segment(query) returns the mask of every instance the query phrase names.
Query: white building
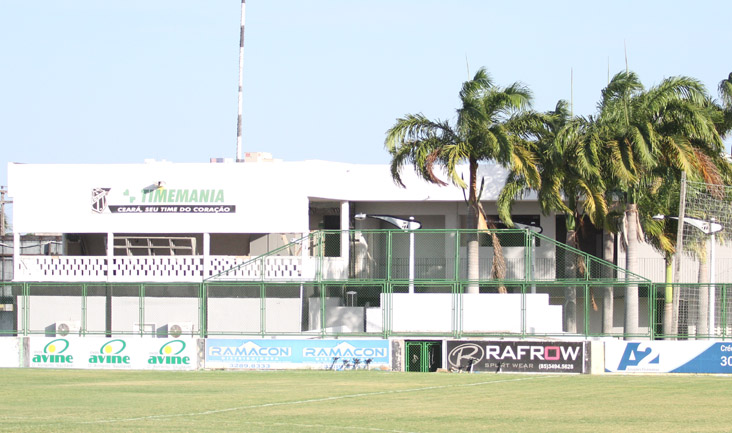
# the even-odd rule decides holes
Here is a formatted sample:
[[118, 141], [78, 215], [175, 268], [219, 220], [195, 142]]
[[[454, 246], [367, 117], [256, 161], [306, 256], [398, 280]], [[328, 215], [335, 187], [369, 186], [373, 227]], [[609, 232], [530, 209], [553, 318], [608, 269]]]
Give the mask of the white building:
[[[408, 170], [403, 172], [404, 189], [393, 183], [388, 165], [347, 164], [321, 161], [286, 162], [265, 159], [261, 162], [190, 164], [151, 161], [142, 164], [84, 165], [9, 164], [9, 195], [14, 199], [15, 246], [22, 233], [60, 233], [63, 237], [63, 256], [25, 255], [14, 249], [14, 281], [97, 284], [146, 283], [199, 283], [217, 281], [299, 283], [300, 291], [263, 304], [261, 311], [243, 320], [240, 309], [256, 310], [258, 299], [243, 300], [227, 294], [206, 299], [207, 309], [220, 308], [219, 314], [195, 318], [201, 302], [195, 288], [175, 302], [186, 317], [170, 313], [171, 300], [161, 294], [157, 301], [116, 300], [116, 314], [102, 295], [85, 304], [81, 319], [74, 304], [62, 319], [82, 323], [87, 330], [137, 330], [148, 322], [141, 311], [146, 307], [156, 324], [188, 321], [220, 332], [307, 332], [327, 329], [351, 332], [381, 332], [386, 325], [393, 332], [463, 332], [562, 333], [562, 289], [554, 287], [522, 295], [484, 293], [456, 298], [448, 286], [434, 282], [465, 280], [464, 264], [455, 258], [466, 258], [466, 242], [456, 233], [443, 231], [467, 228], [465, 196], [460, 187], [430, 185]], [[527, 265], [524, 238], [504, 243], [508, 279], [553, 280], [558, 267], [556, 245], [541, 241], [532, 250], [532, 266]], [[535, 196], [528, 196], [513, 206], [514, 221], [541, 227], [544, 237], [564, 241], [564, 226], [555, 215], [541, 216]], [[367, 230], [394, 228], [379, 219], [355, 220], [356, 213], [413, 217], [423, 225], [415, 242], [405, 233], [389, 235], [389, 264], [377, 244], [384, 241]], [[344, 283], [385, 279], [381, 269], [387, 268], [392, 279], [409, 281], [409, 293], [382, 293], [365, 300], [347, 299], [360, 293]], [[45, 330], [62, 303], [51, 289], [36, 293], [29, 328]], [[495, 165], [483, 165], [478, 175], [485, 181], [482, 198], [487, 214], [497, 219], [495, 203], [507, 171]], [[341, 295], [318, 297], [302, 288], [310, 281], [343, 281]], [[620, 248], [607, 248], [601, 233], [591, 231], [586, 245], [594, 255], [623, 253]], [[481, 246], [481, 279], [489, 280], [492, 248], [489, 240]], [[291, 243], [321, 229], [336, 230], [319, 239]], [[593, 331], [600, 327], [600, 315], [593, 313]], [[647, 309], [641, 304], [641, 322], [648, 322]], [[579, 317], [584, 309], [581, 299], [578, 303]], [[622, 318], [613, 320], [621, 328]], [[616, 313], [623, 307], [616, 301]]]
[[[167, 162], [117, 165], [60, 165], [9, 164], [9, 192], [14, 200], [14, 226], [17, 237], [21, 233], [63, 233], [65, 256], [23, 257], [17, 250], [15, 281], [158, 281], [201, 281], [246, 260], [265, 253], [318, 229], [391, 228], [376, 220], [354, 221], [355, 213], [387, 214], [418, 219], [424, 229], [446, 229], [465, 228], [466, 208], [462, 190], [454, 185], [442, 187], [428, 183], [405, 171], [405, 189], [392, 182], [388, 166], [347, 164], [318, 161], [255, 163], [176, 164]], [[491, 165], [480, 167], [486, 187], [482, 197], [488, 214], [495, 214], [495, 201], [506, 173], [502, 168]], [[534, 199], [530, 198], [513, 206], [519, 221], [533, 220], [542, 226], [544, 236], [555, 237], [555, 216], [541, 216]], [[282, 270], [289, 269], [296, 274], [277, 276], [307, 278], [303, 261], [308, 258], [304, 251], [297, 261], [288, 263]], [[343, 254], [328, 254], [348, 261], [348, 243], [341, 243]], [[549, 254], [538, 247], [538, 256]], [[191, 257], [201, 257], [200, 261], [191, 262]]]

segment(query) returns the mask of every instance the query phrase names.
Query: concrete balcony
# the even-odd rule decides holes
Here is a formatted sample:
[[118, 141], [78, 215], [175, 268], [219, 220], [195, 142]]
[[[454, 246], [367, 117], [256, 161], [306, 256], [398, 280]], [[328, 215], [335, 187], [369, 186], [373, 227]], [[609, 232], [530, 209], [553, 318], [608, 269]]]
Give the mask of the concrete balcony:
[[[31, 256], [20, 256], [20, 260], [15, 264], [14, 281], [25, 282], [198, 282], [220, 275], [217, 279], [243, 281], [278, 281], [311, 280], [315, 278], [315, 266], [310, 263], [303, 263], [302, 256], [270, 256], [255, 260], [250, 257], [220, 256], [117, 256], [110, 258], [103, 256], [51, 256], [33, 255]], [[306, 258], [307, 262], [315, 261]]]

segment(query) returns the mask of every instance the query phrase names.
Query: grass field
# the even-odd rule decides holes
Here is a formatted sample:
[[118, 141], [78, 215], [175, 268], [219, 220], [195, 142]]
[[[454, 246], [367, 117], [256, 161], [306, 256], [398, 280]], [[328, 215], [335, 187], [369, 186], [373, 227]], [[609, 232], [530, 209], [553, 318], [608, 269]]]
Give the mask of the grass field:
[[237, 431], [258, 432], [429, 432], [527, 431], [546, 432], [588, 431], [595, 432], [643, 431], [670, 432], [705, 431], [732, 431], [732, 378], [715, 376], [628, 376], [396, 373], [360, 371], [331, 371], [227, 372], [222, 371], [174, 372], [3, 369], [0, 373], [3, 388], [0, 404], [0, 431], [27, 432], [180, 432], [184, 431], [207, 432]]

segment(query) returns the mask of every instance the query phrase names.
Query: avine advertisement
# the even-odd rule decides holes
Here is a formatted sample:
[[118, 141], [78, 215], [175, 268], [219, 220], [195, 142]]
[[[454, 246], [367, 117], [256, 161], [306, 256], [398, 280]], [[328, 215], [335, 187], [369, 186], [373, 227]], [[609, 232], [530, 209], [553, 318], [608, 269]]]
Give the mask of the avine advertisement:
[[611, 341], [605, 343], [605, 371], [615, 373], [699, 373], [732, 374], [732, 343], [697, 341], [653, 341], [635, 342]]
[[452, 371], [485, 372], [586, 373], [586, 342], [546, 341], [483, 341], [479, 340], [471, 341], [456, 341], [447, 341], [448, 368]]
[[388, 369], [390, 365], [390, 348], [388, 340], [378, 339], [355, 339], [343, 340], [337, 339], [311, 340], [251, 339], [206, 339], [205, 368], [247, 369], [368, 369]]
[[30, 338], [28, 359], [29, 367], [36, 368], [112, 369], [177, 370], [193, 370], [197, 368], [196, 339], [190, 339], [97, 338], [92, 337], [78, 338]]

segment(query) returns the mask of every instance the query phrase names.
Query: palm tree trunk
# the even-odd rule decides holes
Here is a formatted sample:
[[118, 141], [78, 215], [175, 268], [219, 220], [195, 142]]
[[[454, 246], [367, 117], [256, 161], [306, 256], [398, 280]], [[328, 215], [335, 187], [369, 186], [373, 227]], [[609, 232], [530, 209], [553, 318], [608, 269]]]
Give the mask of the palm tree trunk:
[[[637, 207], [636, 203], [629, 203], [626, 207], [625, 216], [626, 220], [628, 244], [626, 258], [626, 270], [637, 275], [638, 262], [637, 257], [638, 234], [637, 227], [638, 222]], [[638, 334], [639, 314], [639, 305], [638, 288], [637, 284], [632, 284], [628, 283], [626, 287], [625, 304], [624, 331], [628, 339], [633, 338], [634, 335]], [[626, 280], [630, 278], [636, 278], [626, 274]]]
[[675, 333], [673, 330], [673, 286], [672, 282], [673, 276], [673, 262], [672, 257], [667, 256], [665, 262], [665, 285], [664, 302], [663, 325], [663, 332], [666, 339], [668, 339]]
[[698, 281], [699, 285], [698, 306], [697, 310], [698, 314], [697, 320], [696, 335], [699, 336], [705, 336], [709, 334], [709, 325], [708, 316], [709, 312], [708, 308], [709, 298], [709, 262], [707, 259], [706, 254], [702, 252], [699, 256]]
[[[577, 333], [577, 290], [576, 286], [567, 286], [565, 289], [564, 314], [564, 332], [573, 333]], [[576, 259], [573, 252], [571, 255], [565, 255], [567, 278], [572, 279], [576, 279], [577, 275], [577, 270]], [[577, 231], [568, 227], [566, 237], [566, 244], [577, 249]], [[567, 216], [567, 225], [575, 226], [572, 217]]]
[[[490, 231], [493, 253], [490, 277], [491, 279], [501, 281], [505, 279], [506, 275], [506, 262], [501, 243], [494, 229]], [[488, 224], [486, 215], [482, 204], [478, 201], [477, 206], [479, 214], [478, 217], [478, 232], [480, 233], [497, 227], [492, 223]], [[507, 294], [507, 289], [505, 285], [501, 283], [498, 287], [498, 292], [502, 294]]]
[[471, 231], [468, 233], [467, 252], [467, 275], [469, 282], [467, 288], [467, 293], [479, 293], [480, 265], [479, 258], [478, 219], [480, 214], [478, 206], [477, 189], [477, 171], [478, 165], [477, 160], [470, 158], [469, 173], [470, 179], [469, 183], [468, 212], [468, 227]]
[[[610, 285], [604, 288], [603, 295], [602, 333], [607, 335], [613, 332], [614, 299], [614, 287]], [[604, 252], [603, 256], [605, 260], [614, 263], [614, 234], [609, 233], [604, 236]], [[602, 277], [609, 279], [613, 277], [612, 273], [612, 269], [608, 267], [606, 270], [609, 274]]]
[[467, 288], [467, 293], [479, 293], [479, 286], [478, 281], [480, 277], [479, 256], [479, 244], [477, 230], [477, 224], [473, 223], [477, 220], [473, 206], [469, 206], [468, 211], [468, 226], [470, 230], [467, 234], [467, 277], [469, 281]]

